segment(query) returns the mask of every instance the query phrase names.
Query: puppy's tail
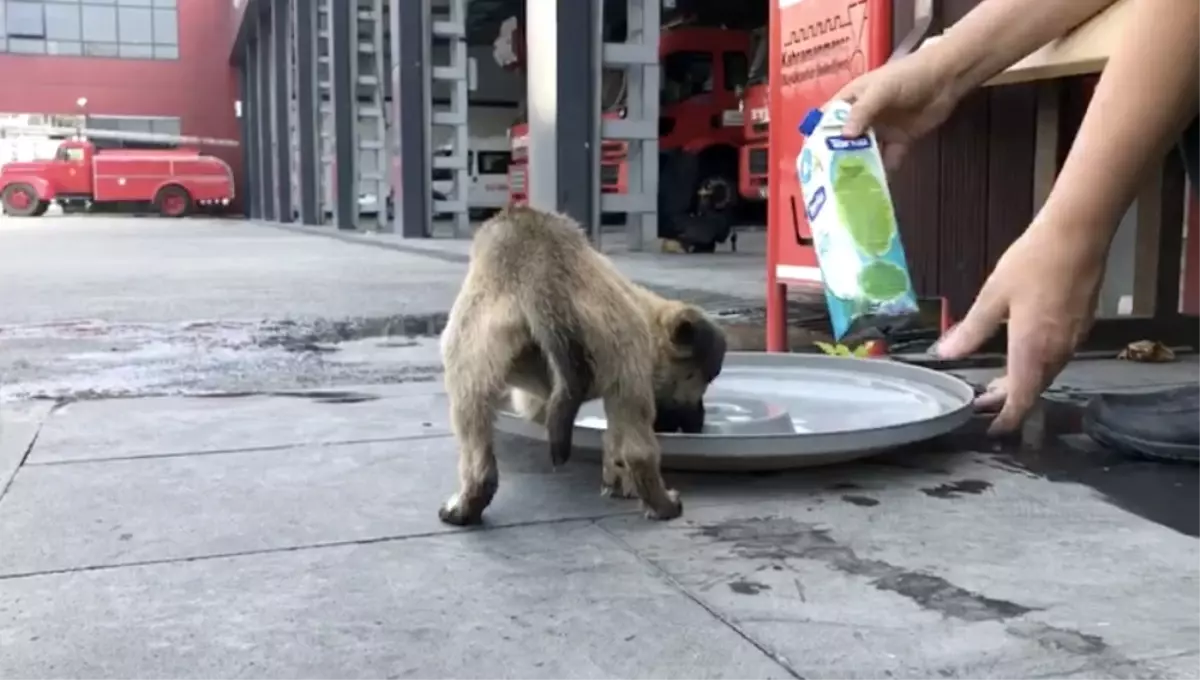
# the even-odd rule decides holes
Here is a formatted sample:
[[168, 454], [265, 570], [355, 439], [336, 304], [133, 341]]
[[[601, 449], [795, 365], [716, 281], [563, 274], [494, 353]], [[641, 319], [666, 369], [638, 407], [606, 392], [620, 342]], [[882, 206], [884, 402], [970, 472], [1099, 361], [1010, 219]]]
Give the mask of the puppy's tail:
[[571, 454], [573, 430], [578, 413], [592, 386], [594, 378], [594, 368], [582, 336], [582, 331], [579, 325], [563, 319], [550, 319], [545, 315], [540, 318], [530, 317], [531, 336], [541, 351], [549, 366], [552, 382], [551, 391], [547, 400], [544, 413], [550, 447], [551, 462], [556, 467], [567, 462]]

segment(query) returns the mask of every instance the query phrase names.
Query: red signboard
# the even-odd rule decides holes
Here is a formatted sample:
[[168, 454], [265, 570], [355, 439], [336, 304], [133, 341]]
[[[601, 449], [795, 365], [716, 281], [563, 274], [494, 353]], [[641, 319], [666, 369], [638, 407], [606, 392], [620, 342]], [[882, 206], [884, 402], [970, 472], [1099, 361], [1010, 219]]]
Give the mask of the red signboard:
[[799, 190], [795, 164], [804, 142], [798, 128], [807, 111], [823, 105], [854, 77], [883, 64], [892, 52], [891, 19], [892, 0], [772, 0], [769, 31], [770, 86], [769, 194], [767, 272], [767, 351], [786, 351], [786, 288], [788, 284], [819, 285], [820, 275]]

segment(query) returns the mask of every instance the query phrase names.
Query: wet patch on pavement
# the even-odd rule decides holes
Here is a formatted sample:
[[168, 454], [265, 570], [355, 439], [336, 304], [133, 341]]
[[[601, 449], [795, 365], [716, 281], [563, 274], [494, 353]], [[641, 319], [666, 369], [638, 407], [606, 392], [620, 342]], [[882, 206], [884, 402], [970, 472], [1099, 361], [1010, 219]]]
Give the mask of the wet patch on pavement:
[[378, 395], [362, 392], [339, 390], [318, 390], [301, 391], [273, 390], [259, 391], [221, 392], [190, 395], [194, 398], [209, 399], [232, 399], [263, 396], [284, 397], [308, 399], [316, 403], [337, 404], [350, 404], [377, 400], [382, 398]]
[[[182, 323], [115, 323], [87, 320], [0, 327], [0, 402], [34, 399], [82, 400], [219, 393], [223, 395], [304, 392], [332, 384], [389, 384], [435, 380], [442, 371], [436, 336], [446, 324], [444, 313], [336, 320], [195, 321]], [[330, 398], [333, 403], [347, 403], [345, 395]]]
[[1144, 460], [1125, 456], [1105, 448], [1084, 435], [1061, 437], [1055, 445], [1029, 449], [1022, 448], [993, 455], [997, 461], [1016, 469], [1035, 474], [1050, 481], [1082, 484], [1093, 489], [1109, 502], [1125, 510], [1189, 536], [1200, 537], [1200, 516], [1196, 511], [1197, 499], [1200, 495], [1200, 478], [1194, 464], [1175, 463]]
[[[1091, 488], [1108, 502], [1133, 514], [1191, 537], [1200, 538], [1200, 516], [1196, 511], [1197, 499], [1200, 495], [1200, 478], [1195, 464], [1145, 460], [1124, 455], [1105, 447], [1079, 432], [1079, 419], [1065, 414], [1046, 419], [1046, 430], [1035, 444], [1024, 444], [1016, 437], [989, 437], [982, 433], [988, 419], [979, 419], [961, 431], [926, 443], [922, 451], [952, 455], [973, 451], [980, 464], [1011, 474], [1042, 479], [1052, 482], [1078, 484]], [[948, 494], [960, 495], [966, 490], [955, 490], [953, 482], [922, 491], [934, 497], [944, 497]], [[901, 449], [878, 460], [901, 457], [906, 449]]]
[[771, 589], [769, 585], [753, 581], [742, 579], [728, 583], [730, 590], [736, 593], [746, 595], [756, 595], [763, 591]]
[[747, 559], [778, 561], [789, 559], [806, 559], [822, 562], [834, 569], [848, 575], [867, 578], [872, 587], [905, 597], [922, 608], [964, 621], [1000, 621], [1018, 617], [1039, 609], [1009, 601], [987, 597], [956, 585], [939, 576], [905, 569], [880, 560], [860, 557], [853, 549], [835, 542], [829, 530], [784, 517], [750, 517], [701, 526], [692, 535], [729, 545], [734, 554]]
[[921, 491], [930, 497], [946, 499], [958, 498], [965, 494], [976, 495], [984, 492], [992, 487], [991, 483], [980, 480], [965, 479], [929, 488], [922, 488]]
[[871, 507], [879, 505], [881, 502], [876, 499], [871, 497], [859, 495], [846, 494], [841, 496], [841, 499], [846, 502], [861, 507]]

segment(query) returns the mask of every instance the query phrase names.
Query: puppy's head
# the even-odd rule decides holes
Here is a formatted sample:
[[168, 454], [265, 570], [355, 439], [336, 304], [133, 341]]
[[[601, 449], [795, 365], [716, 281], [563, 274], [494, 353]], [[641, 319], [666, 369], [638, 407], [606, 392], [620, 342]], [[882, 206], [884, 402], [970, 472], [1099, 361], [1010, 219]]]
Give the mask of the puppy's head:
[[708, 386], [721, 372], [726, 352], [726, 339], [722, 330], [697, 307], [680, 303], [669, 303], [658, 316], [654, 331], [657, 336], [659, 352], [655, 369], [656, 418], [654, 428], [656, 432], [670, 432], [699, 433], [703, 430], [705, 414], [703, 399]]

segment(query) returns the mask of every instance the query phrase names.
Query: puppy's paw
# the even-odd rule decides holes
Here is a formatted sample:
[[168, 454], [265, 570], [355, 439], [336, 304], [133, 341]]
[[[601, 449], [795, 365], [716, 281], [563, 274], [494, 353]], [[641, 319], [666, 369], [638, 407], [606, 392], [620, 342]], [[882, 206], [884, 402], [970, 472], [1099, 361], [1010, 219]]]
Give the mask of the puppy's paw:
[[444, 523], [455, 526], [465, 526], [482, 524], [482, 508], [472, 508], [467, 504], [463, 503], [460, 494], [454, 494], [439, 508], [438, 515], [439, 519]]
[[668, 488], [667, 493], [670, 502], [662, 507], [657, 508], [643, 502], [646, 518], [653, 520], [665, 521], [677, 518], [682, 515], [683, 508], [678, 491]]

